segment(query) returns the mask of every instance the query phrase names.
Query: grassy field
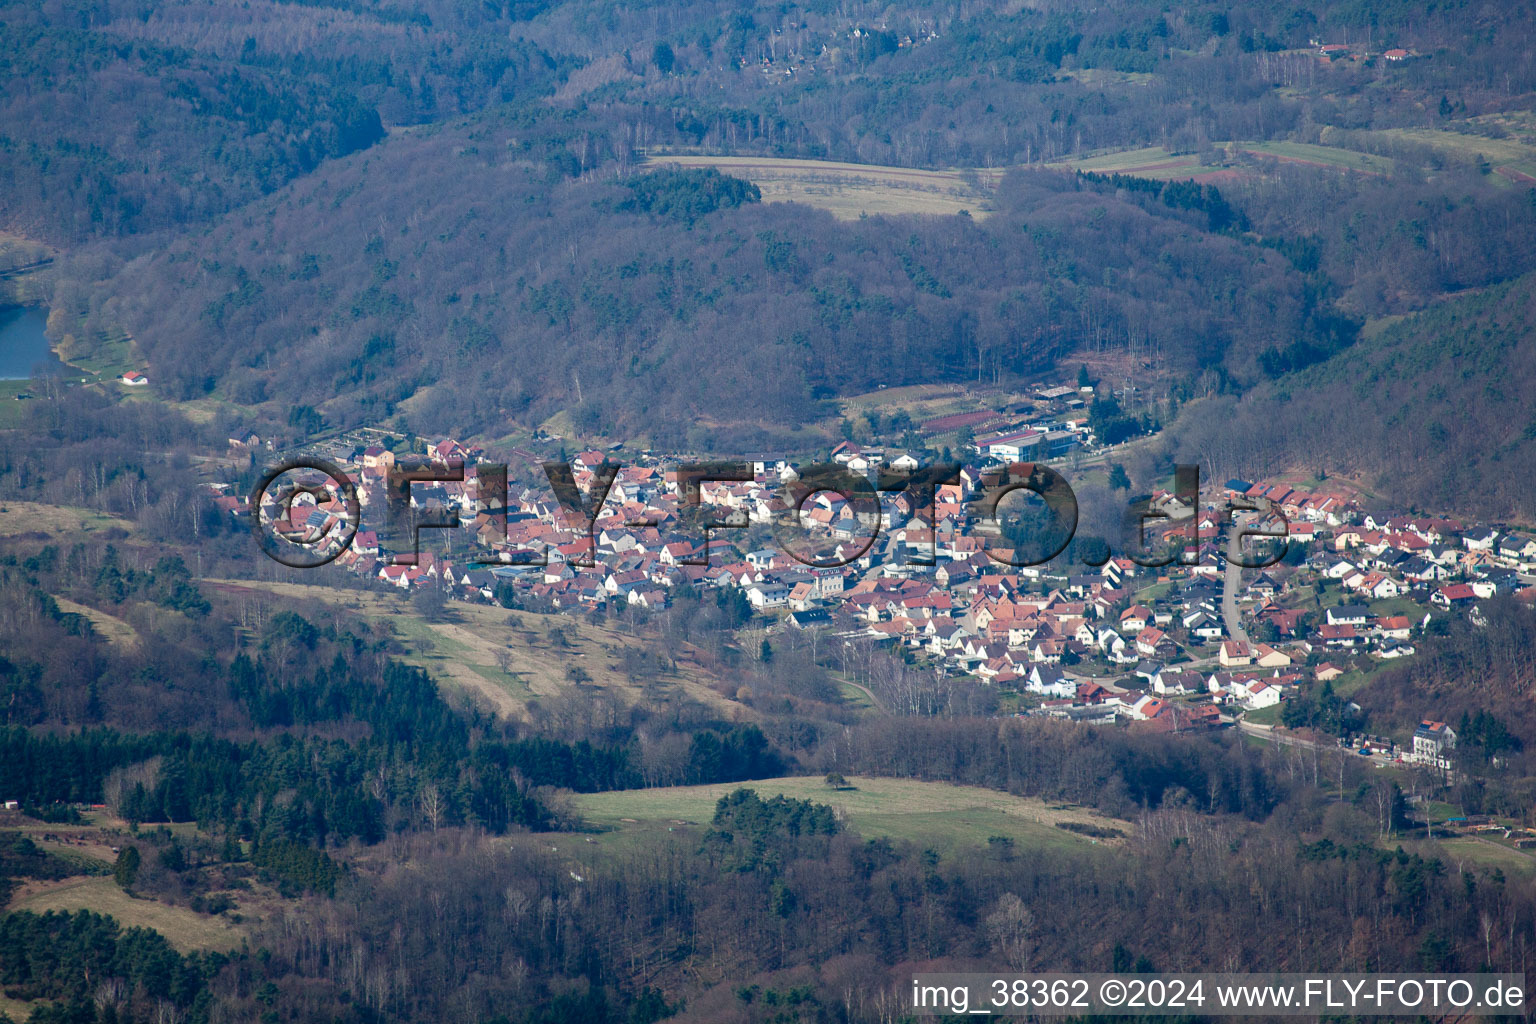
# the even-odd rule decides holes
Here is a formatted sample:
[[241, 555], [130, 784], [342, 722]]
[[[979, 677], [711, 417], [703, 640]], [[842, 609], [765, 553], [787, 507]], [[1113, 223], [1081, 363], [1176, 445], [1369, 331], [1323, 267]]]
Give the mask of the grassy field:
[[1173, 587], [1172, 581], [1164, 580], [1164, 581], [1151, 584], [1135, 591], [1135, 600], [1139, 603], [1148, 604], [1164, 597], [1172, 591]]
[[1416, 627], [1426, 614], [1439, 609], [1432, 609], [1408, 597], [1398, 597], [1398, 598], [1382, 599], [1365, 602], [1374, 616], [1381, 617], [1403, 616], [1411, 619]]
[[1274, 705], [1266, 708], [1244, 711], [1243, 720], [1248, 723], [1271, 726], [1281, 724], [1282, 705]]
[[126, 397], [132, 399], [146, 399], [152, 397], [161, 404], [184, 415], [191, 421], [198, 424], [212, 423], [222, 413], [239, 413], [245, 410], [238, 404], [214, 397], [207, 397], [184, 401], [174, 401], [153, 394], [155, 387], [153, 383], [146, 387], [130, 388], [117, 385]]
[[1097, 155], [1065, 162], [1074, 169], [1102, 173], [1127, 173], [1138, 169], [1171, 162], [1193, 162], [1193, 154], [1177, 158], [1164, 147], [1156, 146]]
[[83, 318], [76, 318], [63, 329], [61, 338], [50, 337], [60, 358], [71, 365], [105, 381], [110, 381], [129, 370], [143, 370], [143, 362], [128, 334], [121, 330], [102, 331], [88, 328]]
[[1376, 661], [1371, 664], [1369, 671], [1350, 671], [1334, 680], [1332, 684], [1334, 693], [1341, 697], [1350, 697], [1363, 688], [1372, 680], [1377, 673], [1389, 667], [1392, 662]]
[[[1226, 174], [1243, 174], [1242, 166], [1227, 167], [1222, 164], [1202, 164], [1199, 157], [1192, 153], [1175, 154], [1163, 147], [1148, 147], [1064, 161], [1056, 166], [1102, 174], [1125, 174], [1157, 180], [1174, 180]], [[1370, 174], [1388, 174], [1393, 168], [1392, 160], [1338, 147], [1294, 142], [1253, 142], [1236, 141], [1213, 143], [1219, 151], [1324, 167], [1332, 167]]]
[[36, 399], [18, 399], [21, 394], [34, 394], [29, 380], [0, 380], [0, 429], [12, 428], [20, 426], [27, 408], [27, 403]]
[[888, 412], [900, 409], [907, 411], [916, 420], [934, 418], [958, 412], [971, 411], [984, 407], [981, 392], [969, 392], [957, 385], [921, 384], [879, 389], [842, 398], [839, 406], [844, 416], [855, 416], [873, 409]]
[[1102, 174], [1123, 174], [1157, 180], [1173, 180], [1193, 178], [1222, 171], [1223, 167], [1201, 164], [1196, 154], [1173, 154], [1163, 147], [1149, 147], [1140, 149], [1123, 151], [1064, 161], [1054, 166], [1065, 169]]
[[687, 167], [712, 167], [732, 176], [745, 178], [758, 185], [766, 202], [799, 202], [825, 210], [842, 219], [857, 219], [864, 214], [958, 214], [963, 210], [980, 219], [990, 208], [990, 193], [1000, 175], [992, 171], [930, 170], [784, 158], [666, 155], [649, 157], [648, 164]]
[[146, 927], [159, 932], [179, 950], [185, 952], [197, 950], [226, 950], [238, 948], [248, 935], [245, 927], [222, 917], [198, 914], [187, 908], [175, 907], [150, 899], [136, 898], [124, 892], [111, 877], [76, 877], [53, 883], [31, 883], [24, 887], [12, 901], [8, 909], [34, 912], [87, 910], [111, 916], [125, 927]]
[[1454, 865], [1464, 861], [1501, 869], [1507, 873], [1529, 877], [1536, 874], [1536, 857], [1499, 842], [1469, 837], [1457, 837], [1433, 840], [1393, 838], [1389, 848], [1394, 849], [1400, 844], [1405, 850], [1429, 857], [1437, 857]]
[[985, 845], [991, 836], [1008, 836], [1018, 847], [1039, 846], [1091, 850], [1095, 845], [1119, 843], [1119, 839], [1090, 839], [1057, 827], [1059, 821], [1114, 828], [1128, 834], [1133, 826], [1082, 808], [1061, 806], [990, 790], [914, 780], [861, 777], [849, 777], [850, 789], [830, 789], [820, 777], [793, 777], [728, 784], [653, 789], [577, 795], [573, 798], [578, 811], [593, 825], [604, 830], [598, 843], [623, 846], [674, 829], [708, 825], [720, 797], [738, 789], [752, 789], [765, 798], [776, 794], [832, 805], [849, 829], [868, 837], [887, 836], [943, 850]]
[[131, 533], [135, 529], [132, 523], [90, 510], [20, 501], [7, 501], [0, 504], [0, 537], [28, 534], [45, 534], [51, 537], [66, 537], [79, 539], [80, 535], [117, 528]]
[[1369, 174], [1386, 174], [1393, 170], [1394, 162], [1389, 159], [1339, 147], [1295, 142], [1239, 142], [1226, 144], [1251, 155], [1272, 157], [1282, 161], [1336, 167]]
[[[838, 406], [841, 417], [856, 420], [867, 412], [877, 411], [886, 418], [898, 411], [906, 412], [916, 426], [930, 420], [960, 413], [997, 410], [1030, 400], [1032, 396], [1028, 392], [996, 387], [971, 387], [953, 384], [924, 384], [884, 388], [842, 398]], [[834, 429], [839, 425], [835, 418], [829, 424]]]
[[844, 681], [839, 683], [839, 691], [848, 706], [861, 709], [875, 710], [875, 706], [866, 691], [848, 682]]
[[120, 618], [56, 595], [55, 600], [61, 611], [82, 615], [90, 621], [97, 632], [110, 643], [115, 645], [135, 647], [139, 645], [140, 638], [133, 626]]
[[[229, 594], [265, 593], [280, 597], [311, 599], [391, 627], [407, 652], [405, 659], [504, 715], [525, 718], [529, 700], [573, 693], [578, 687], [569, 674], [578, 667], [589, 677], [579, 685], [610, 695], [624, 705], [650, 702], [678, 691], [730, 717], [753, 717], [750, 709], [718, 695], [709, 685], [712, 680], [685, 643], [672, 652], [679, 666], [648, 683], [631, 679], [621, 667], [625, 648], [639, 648], [642, 642], [610, 628], [591, 625], [575, 617], [554, 617], [452, 601], [446, 621], [429, 623], [415, 614], [405, 597], [377, 591], [342, 591], [318, 585], [242, 580], [205, 580], [206, 587]], [[558, 627], [565, 638], [564, 645], [551, 631]]]
[[42, 1000], [31, 1002], [11, 999], [0, 993], [0, 1015], [7, 1016], [15, 1021], [24, 1021], [28, 1019], [35, 1008], [52, 1004]]
[[83, 836], [71, 837], [59, 834], [39, 831], [32, 834], [32, 838], [38, 847], [63, 862], [77, 875], [98, 876], [110, 874], [115, 863], [116, 856], [98, 836]]
[[1130, 85], [1147, 86], [1157, 81], [1157, 75], [1146, 72], [1127, 72], [1104, 68], [1063, 69], [1056, 74], [1058, 78], [1076, 81], [1085, 84], [1098, 86], [1121, 85]]
[[1381, 130], [1380, 135], [1430, 147], [1470, 162], [1482, 157], [1495, 167], [1505, 167], [1525, 175], [1536, 176], [1536, 145], [1521, 137], [1492, 138], [1474, 133], [1442, 129], [1403, 128]]

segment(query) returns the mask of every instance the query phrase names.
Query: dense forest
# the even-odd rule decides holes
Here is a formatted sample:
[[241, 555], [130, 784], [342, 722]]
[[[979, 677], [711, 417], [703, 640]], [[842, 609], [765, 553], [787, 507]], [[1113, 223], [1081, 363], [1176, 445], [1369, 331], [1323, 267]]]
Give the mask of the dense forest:
[[[363, 623], [318, 625], [292, 611], [263, 612], [255, 646], [230, 645], [232, 608], [213, 606], [190, 581], [181, 559], [168, 555], [146, 570], [131, 567], [111, 544], [99, 554], [81, 545], [66, 554], [49, 545], [22, 561], [0, 565], [0, 626], [7, 640], [0, 676], [6, 730], [0, 733], [0, 788], [31, 808], [104, 801], [130, 822], [194, 821], [261, 842], [377, 842], [391, 832], [428, 820], [432, 827], [469, 823], [494, 832], [560, 824], [560, 813], [539, 796], [551, 786], [582, 793], [643, 785], [643, 757], [627, 747], [634, 728], [569, 741], [520, 734], [513, 725], [449, 705], [427, 673], [389, 657], [389, 641]], [[652, 743], [665, 745], [668, 732], [686, 734], [679, 782], [708, 783], [779, 775], [787, 764], [756, 727], [700, 719], [695, 716], [650, 729]], [[136, 650], [113, 649], [79, 613], [63, 612], [43, 586], [76, 594], [101, 607], [152, 605], [176, 613], [159, 622], [138, 620], [143, 640]], [[38, 734], [24, 728], [49, 723], [74, 727], [68, 735]]]
[[[685, 425], [732, 409], [736, 417], [787, 427], [825, 415], [818, 400], [841, 391], [954, 377], [986, 380], [1042, 368], [1068, 345], [1068, 327], [1160, 352], [1191, 372], [1204, 363], [1250, 368], [1262, 349], [1284, 344], [1319, 312], [1301, 276], [1276, 252], [1190, 226], [1205, 216], [1152, 203], [1146, 209], [1058, 174], [1021, 173], [1007, 182], [1006, 209], [981, 224], [965, 218], [920, 222], [897, 234], [881, 223], [840, 224], [824, 213], [748, 202], [695, 219], [680, 203], [625, 209], [658, 186], [579, 183], [550, 188], [488, 153], [448, 157], [458, 138], [417, 136], [396, 152], [355, 157], [297, 193], [262, 226], [216, 234], [127, 268], [120, 279], [135, 282], [115, 306], [127, 320], [154, 315], [156, 326], [142, 335], [169, 388], [195, 398], [220, 381], [239, 401], [312, 404], [340, 423], [403, 412], [419, 425], [478, 431], [514, 417], [538, 420], [567, 407], [580, 428], [687, 442]], [[660, 172], [673, 192], [708, 189], [704, 172]], [[350, 236], [306, 211], [333, 206], [343, 194]], [[434, 185], [393, 172], [394, 156], [441, 178]], [[1219, 305], [1207, 298], [1214, 280], [1228, 282]], [[1151, 268], [1138, 260], [1148, 250], [1164, 254]], [[402, 229], [371, 233], [378, 223], [401, 223]], [[464, 203], [444, 200], [453, 182]]]
[[[379, 114], [350, 91], [286, 69], [249, 64], [236, 68], [180, 48], [98, 30], [112, 17], [106, 9], [64, 8], [37, 3], [8, 5], [0, 22], [0, 107], [6, 128], [0, 135], [0, 216], [12, 231], [60, 243], [208, 219], [316, 167], [322, 160], [366, 147], [384, 137]], [[132, 134], [117, 131], [131, 124]]]
[[[668, 144], [915, 166], [1003, 166], [1048, 161], [1083, 151], [1164, 143], [1188, 151], [1213, 140], [1279, 138], [1292, 131], [1414, 124], [1494, 110], [1533, 88], [1532, 21], [1523, 8], [1501, 8], [1496, 32], [1475, 18], [1472, 5], [1332, 2], [1240, 7], [1203, 4], [1178, 9], [1126, 1], [1090, 11], [1064, 4], [979, 12], [957, 2], [895, 6], [802, 3], [750, 12], [716, 0], [619, 9], [597, 2], [378, 3], [205, 5], [107, 0], [67, 6], [33, 0], [9, 5], [4, 18], [9, 142], [22, 191], [5, 215], [53, 239], [152, 230], [232, 209], [332, 156], [377, 142], [381, 128], [413, 127], [507, 108], [527, 117], [548, 108], [561, 126], [526, 130], [559, 173], [580, 174], [641, 147]], [[1327, 38], [1357, 44], [1410, 46], [1435, 58], [1408, 68], [1387, 87], [1377, 76], [1320, 66], [1293, 52]], [[161, 175], [182, 185], [176, 201], [150, 184]], [[767, 80], [756, 69], [764, 62], [797, 72]], [[1155, 75], [1150, 83], [1117, 80], [1118, 75]], [[203, 167], [208, 152], [218, 156], [219, 174]], [[111, 126], [135, 123], [132, 142]], [[1076, 76], [1085, 69], [1110, 73], [1086, 82]]]

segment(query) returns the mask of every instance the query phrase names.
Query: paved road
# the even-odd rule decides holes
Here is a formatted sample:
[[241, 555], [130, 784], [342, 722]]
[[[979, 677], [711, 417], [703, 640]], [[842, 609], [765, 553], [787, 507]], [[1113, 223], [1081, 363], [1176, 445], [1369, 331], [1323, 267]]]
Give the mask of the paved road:
[[1278, 731], [1270, 726], [1239, 720], [1238, 727], [1243, 733], [1282, 745], [1315, 749], [1323, 752], [1344, 750], [1335, 743], [1321, 743], [1309, 740], [1291, 733]]
[[869, 688], [850, 679], [845, 673], [841, 679], [843, 683], [855, 689], [864, 695], [869, 701], [873, 709], [882, 714], [889, 715], [889, 711]]
[[[1156, 440], [1160, 434], [1134, 439], [1104, 448], [1088, 454], [1072, 453], [1046, 460], [1045, 464], [1058, 469], [1062, 467], [1084, 469], [1105, 463], [1134, 449]], [[1073, 467], [1074, 454], [1079, 459]]]
[[1240, 618], [1237, 607], [1237, 596], [1241, 586], [1241, 568], [1236, 560], [1242, 555], [1241, 545], [1242, 531], [1260, 514], [1249, 513], [1235, 515], [1228, 543], [1222, 603], [1223, 619], [1229, 638], [1247, 644], [1251, 642]]
[[0, 279], [6, 279], [30, 273], [47, 267], [55, 261], [51, 257], [46, 259], [12, 267], [0, 272]]

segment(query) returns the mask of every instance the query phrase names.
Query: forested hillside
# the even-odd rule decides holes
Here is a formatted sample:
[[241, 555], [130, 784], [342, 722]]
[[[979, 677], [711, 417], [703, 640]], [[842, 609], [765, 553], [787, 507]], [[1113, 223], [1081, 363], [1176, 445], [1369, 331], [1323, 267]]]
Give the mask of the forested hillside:
[[[402, 662], [387, 633], [359, 619], [320, 626], [293, 611], [210, 602], [175, 555], [142, 565], [143, 547], [42, 546], [28, 557], [0, 559], [0, 708], [0, 788], [31, 808], [108, 801], [126, 820], [216, 823], [246, 839], [315, 843], [375, 842], [417, 822], [424, 794], [433, 794], [432, 826], [472, 823], [498, 833], [513, 827], [553, 828], [562, 820], [537, 794], [545, 786], [585, 792], [640, 786], [644, 778], [640, 749], [628, 749], [635, 729], [659, 709], [633, 708], [630, 720], [569, 742], [531, 735], [445, 696], [426, 672]], [[778, 775], [786, 764], [756, 727], [723, 722], [685, 700], [649, 728], [648, 747], [686, 734], [678, 765], [679, 778], [696, 784]], [[108, 642], [81, 613], [62, 612], [55, 595], [64, 593], [137, 622], [132, 645]], [[261, 626], [249, 633], [234, 617], [255, 611]], [[27, 727], [49, 725], [71, 729], [63, 736], [29, 732]]]
[[1530, 521], [1535, 514], [1529, 482], [1536, 473], [1536, 428], [1529, 397], [1536, 392], [1536, 351], [1530, 343], [1530, 326], [1536, 316], [1536, 278], [1528, 276], [1441, 304], [1387, 326], [1379, 334], [1319, 364], [1238, 397], [1221, 397], [1189, 405], [1175, 428], [1177, 451], [1205, 459], [1210, 472], [1219, 476], [1258, 475], [1289, 468], [1359, 476], [1394, 501], [1418, 508], [1454, 508], [1510, 520]]
[[[588, 3], [157, 6], [105, 1], [82, 9], [19, 4], [3, 21], [9, 39], [6, 226], [60, 243], [98, 240], [72, 253], [55, 278], [54, 306], [92, 338], [128, 333], [171, 399], [218, 396], [280, 422], [291, 405], [313, 405], [335, 426], [395, 418], [416, 431], [470, 432], [510, 421], [531, 427], [564, 409], [580, 430], [725, 447], [785, 447], [788, 429], [825, 417], [828, 396], [921, 380], [983, 381], [1042, 369], [1069, 351], [1125, 352], [1174, 398], [1234, 392], [1347, 347], [1359, 318], [1419, 308], [1449, 290], [1487, 285], [1533, 269], [1533, 209], [1477, 156], [1476, 133], [1499, 138], [1498, 117], [1532, 86], [1532, 19], [1503, 10], [1497, 32], [1483, 32], [1460, 5], [1422, 12], [1407, 5], [1168, 10], [1131, 1], [1092, 11], [1054, 5], [982, 12], [952, 4], [884, 8], [806, 4], [749, 13], [708, 2], [624, 10]], [[728, 201], [635, 202], [657, 188], [642, 161], [654, 147], [976, 169], [986, 201], [967, 218], [874, 219], [851, 226], [800, 208]], [[1077, 182], [1063, 168], [1088, 153], [1152, 146], [1196, 156], [1195, 183], [1108, 174]], [[1339, 166], [1252, 155], [1241, 140], [1322, 140], [1345, 145]], [[1315, 40], [1412, 47], [1411, 61], [1319, 59]], [[1466, 139], [1464, 158], [1394, 135], [1407, 127]], [[1384, 171], [1351, 172], [1350, 151], [1377, 153]], [[661, 192], [710, 188], [682, 174]]]
[[208, 219], [314, 168], [323, 160], [366, 147], [384, 136], [379, 113], [344, 86], [286, 68], [247, 63], [238, 66], [147, 39], [134, 40], [102, 29], [111, 18], [106, 5], [76, 7], [25, 3], [8, 5], [0, 19], [0, 220], [12, 231], [55, 243], [70, 243], [101, 235], [122, 235]]
[[[1523, 781], [1528, 772], [1517, 752], [1536, 751], [1536, 719], [1530, 698], [1536, 686], [1536, 627], [1528, 610], [1512, 599], [1488, 604], [1486, 628], [1467, 623], [1448, 624], [1447, 635], [1427, 647], [1424, 658], [1381, 674], [1359, 697], [1364, 708], [1379, 720], [1408, 724], [1425, 700], [1444, 708], [1448, 721], [1457, 723], [1492, 714], [1498, 723], [1497, 743], [1469, 728], [1464, 747], [1486, 767], [1488, 760], [1499, 755], [1504, 778]], [[1498, 799], [1513, 804], [1527, 798], [1525, 793], [1496, 786]]]
[[656, 436], [676, 444], [696, 417], [733, 418], [784, 427], [818, 417], [818, 398], [843, 391], [942, 379], [983, 380], [1039, 369], [1085, 335], [1164, 357], [1188, 373], [1205, 364], [1251, 367], [1257, 354], [1304, 330], [1317, 310], [1301, 276], [1278, 253], [1208, 230], [1203, 212], [1134, 204], [1054, 172], [1019, 173], [1005, 180], [994, 217], [842, 224], [819, 210], [748, 203], [698, 215], [668, 206], [639, 207], [631, 198], [659, 177], [673, 193], [708, 189], [705, 172], [672, 172], [608, 182], [550, 183], [507, 148], [513, 128], [415, 134], [329, 168], [322, 181], [292, 187], [274, 198], [263, 221], [236, 221], [129, 266], [117, 277], [114, 313], [130, 324], [171, 392], [193, 398], [213, 387], [243, 403], [312, 404], [338, 422], [377, 420], [400, 410], [420, 429], [478, 431], [509, 418], [537, 422], [564, 406], [582, 429]]

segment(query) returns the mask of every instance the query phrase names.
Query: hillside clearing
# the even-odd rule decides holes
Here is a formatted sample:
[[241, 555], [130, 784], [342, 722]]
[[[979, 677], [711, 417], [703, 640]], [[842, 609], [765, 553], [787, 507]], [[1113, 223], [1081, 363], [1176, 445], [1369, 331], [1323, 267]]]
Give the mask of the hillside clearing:
[[152, 899], [136, 898], [124, 892], [111, 877], [74, 878], [54, 883], [29, 883], [20, 890], [7, 909], [43, 913], [50, 910], [71, 912], [83, 910], [109, 915], [124, 927], [146, 927], [158, 932], [181, 952], [237, 949], [247, 937], [247, 928], [222, 917], [202, 915], [186, 908], [169, 906]]
[[840, 219], [857, 219], [862, 215], [934, 214], [951, 216], [966, 210], [972, 217], [983, 218], [990, 206], [990, 194], [1000, 175], [989, 170], [933, 170], [798, 159], [760, 157], [666, 155], [649, 157], [647, 164], [694, 168], [716, 168], [722, 173], [750, 180], [760, 188], [764, 202], [798, 202], [831, 212]]
[[1132, 825], [1083, 808], [1062, 806], [987, 789], [905, 779], [861, 777], [848, 778], [850, 788], [832, 789], [820, 777], [792, 777], [734, 783], [575, 795], [572, 799], [578, 811], [592, 824], [607, 831], [599, 842], [654, 836], [682, 826], [708, 826], [719, 798], [738, 789], [752, 789], [764, 798], [779, 795], [831, 805], [850, 829], [866, 836], [908, 840], [941, 849], [985, 845], [992, 836], [1006, 836], [1019, 846], [1044, 845], [1079, 849], [1118, 844], [1119, 839], [1091, 839], [1057, 827], [1058, 823], [1114, 828], [1129, 835]]
[[1203, 178], [1213, 175], [1229, 175], [1239, 173], [1216, 165], [1204, 165], [1193, 153], [1175, 154], [1162, 147], [1148, 147], [1133, 150], [1114, 152], [1059, 162], [1050, 166], [1058, 169], [1105, 175], [1121, 174], [1161, 181]]
[[[428, 622], [416, 615], [405, 598], [375, 591], [343, 591], [319, 585], [246, 580], [212, 579], [201, 581], [211, 589], [229, 594], [254, 593], [314, 600], [389, 626], [406, 650], [404, 660], [423, 668], [502, 715], [526, 719], [530, 700], [565, 696], [580, 691], [607, 693], [625, 706], [655, 702], [676, 692], [734, 718], [754, 716], [748, 708], [722, 697], [709, 685], [712, 678], [687, 644], [678, 644], [672, 653], [677, 665], [648, 680], [634, 679], [623, 669], [626, 651], [643, 649], [642, 641], [605, 626], [595, 626], [571, 616], [549, 616], [461, 602], [450, 602], [446, 621]], [[571, 676], [578, 667], [587, 676], [578, 683]]]
[[874, 409], [887, 414], [900, 410], [907, 412], [916, 423], [957, 413], [992, 410], [999, 404], [1010, 404], [1027, 397], [1010, 389], [969, 389], [954, 385], [921, 384], [882, 389], [842, 398], [840, 411], [843, 418], [857, 417]]
[[141, 641], [139, 635], [132, 625], [120, 618], [56, 595], [54, 599], [61, 611], [81, 615], [88, 619], [97, 632], [110, 643], [117, 646], [137, 647]]
[[1341, 168], [1367, 174], [1388, 174], [1395, 166], [1391, 159], [1333, 146], [1280, 141], [1276, 142], [1237, 142], [1225, 144], [1249, 155], [1273, 158], [1280, 161]]
[[1494, 165], [1505, 166], [1523, 176], [1536, 175], [1536, 146], [1513, 138], [1495, 139], [1487, 136], [1446, 129], [1414, 128], [1382, 129], [1378, 134], [1389, 138], [1416, 143], [1434, 148], [1471, 162], [1481, 157]]
[[65, 537], [117, 528], [129, 532], [134, 530], [133, 523], [90, 510], [31, 502], [8, 500], [0, 503], [0, 537], [40, 534], [50, 537]]
[[32, 1002], [12, 999], [0, 993], [0, 1016], [7, 1016], [14, 1021], [24, 1021], [29, 1018], [34, 1009], [51, 1004], [43, 1000]]
[[1150, 147], [1103, 154], [1060, 162], [1054, 166], [1078, 171], [1105, 175], [1122, 174], [1156, 180], [1197, 179], [1210, 182], [1252, 174], [1254, 158], [1319, 167], [1342, 169], [1364, 174], [1387, 174], [1394, 168], [1393, 160], [1333, 146], [1281, 141], [1248, 142], [1232, 141], [1211, 144], [1222, 158], [1218, 163], [1204, 164], [1195, 153], [1174, 153], [1163, 147]]
[[1135, 173], [1171, 164], [1192, 166], [1195, 162], [1194, 155], [1176, 156], [1164, 147], [1156, 146], [1107, 153], [1065, 161], [1055, 165], [1081, 171], [1105, 174], [1117, 173]]
[[1529, 854], [1493, 840], [1467, 836], [1432, 840], [1407, 838], [1403, 841], [1394, 839], [1391, 845], [1428, 857], [1440, 857], [1448, 860], [1460, 868], [1465, 861], [1523, 876], [1536, 875], [1536, 859]]
[[27, 403], [34, 400], [33, 393], [34, 389], [31, 380], [2, 380], [0, 384], [0, 429], [7, 429], [21, 426], [25, 421], [28, 410]]

